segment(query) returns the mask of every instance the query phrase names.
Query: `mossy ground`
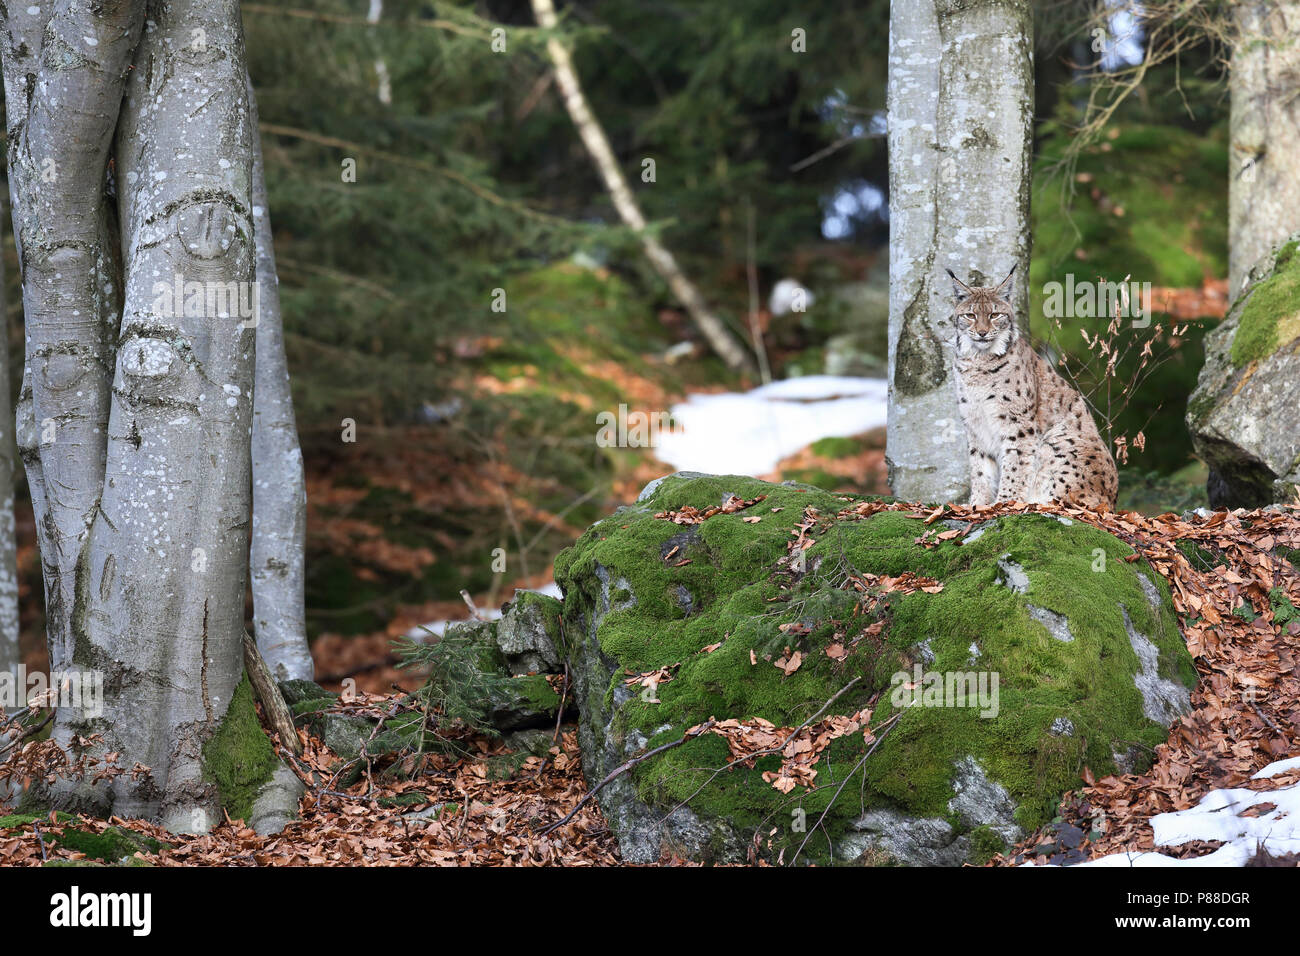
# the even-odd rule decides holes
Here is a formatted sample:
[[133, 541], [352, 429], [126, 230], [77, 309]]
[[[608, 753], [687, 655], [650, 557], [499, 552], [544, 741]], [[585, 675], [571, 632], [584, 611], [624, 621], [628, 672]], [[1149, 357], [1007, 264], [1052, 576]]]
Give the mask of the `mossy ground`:
[[1238, 327], [1233, 339], [1230, 353], [1233, 363], [1239, 367], [1266, 357], [1300, 335], [1300, 257], [1295, 254], [1300, 243], [1291, 240], [1279, 251], [1273, 273], [1254, 287], [1242, 307]]
[[59, 848], [82, 853], [88, 858], [109, 863], [116, 863], [133, 857], [136, 852], [158, 853], [167, 844], [146, 835], [115, 826], [107, 828], [99, 834], [69, 828], [53, 841]]
[[248, 819], [256, 793], [270, 777], [279, 762], [270, 741], [260, 724], [254, 705], [251, 686], [246, 675], [236, 688], [225, 716], [217, 732], [203, 747], [203, 763], [206, 777], [217, 786], [221, 802], [231, 819]]
[[[566, 592], [566, 632], [571, 660], [586, 632], [587, 608], [601, 607], [600, 574], [608, 574], [612, 606], [596, 633], [602, 653], [618, 663], [605, 703], [626, 673], [679, 664], [672, 681], [658, 685], [656, 704], [635, 696], [618, 710], [611, 732], [617, 739], [639, 731], [649, 749], [708, 719], [763, 717], [780, 726], [798, 726], [855, 676], [865, 678], [835, 704], [833, 714], [852, 714], [880, 692], [872, 724], [878, 728], [890, 715], [890, 676], [913, 665], [916, 645], [925, 640], [936, 658], [925, 670], [997, 672], [1001, 684], [998, 716], [983, 720], [973, 708], [914, 708], [849, 782], [826, 820], [833, 837], [865, 806], [886, 804], [916, 815], [949, 817], [954, 760], [971, 754], [1016, 800], [1018, 823], [1029, 829], [1052, 817], [1060, 793], [1077, 784], [1085, 765], [1099, 777], [1115, 769], [1111, 753], [1135, 746], [1149, 750], [1165, 739], [1166, 729], [1143, 718], [1141, 698], [1131, 679], [1138, 665], [1124, 629], [1121, 606], [1160, 649], [1163, 672], [1190, 685], [1195, 675], [1171, 612], [1157, 618], [1142, 593], [1127, 544], [1090, 526], [1039, 516], [1000, 517], [974, 542], [947, 541], [928, 548], [914, 542], [925, 533], [945, 530], [899, 512], [825, 523], [807, 556], [808, 575], [787, 589], [775, 570], [807, 506], [829, 519], [852, 502], [830, 493], [771, 485], [744, 477], [666, 480], [650, 501], [616, 514], [594, 526], [556, 561], [556, 575]], [[850, 775], [863, 752], [862, 736], [854, 734], [835, 741], [821, 758], [817, 789], [782, 796], [760, 777], [780, 764], [775, 756], [716, 777], [696, 794], [713, 769], [728, 764], [727, 744], [715, 734], [701, 737], [636, 767], [634, 781], [641, 798], [664, 809], [688, 798], [697, 812], [728, 817], [745, 827], [788, 827], [793, 811], [803, 808], [810, 823], [831, 804], [835, 788]], [[879, 640], [854, 640], [873, 619], [854, 615], [858, 597], [836, 585], [847, 569], [894, 576], [910, 570], [945, 582], [940, 594], [890, 595], [877, 611], [887, 621]], [[652, 516], [658, 510], [717, 505], [727, 493], [767, 499], [739, 514], [720, 515], [688, 528]], [[1076, 640], [1057, 642], [1026, 610], [1027, 599], [1067, 616]], [[997, 558], [1009, 553], [1029, 574], [1029, 598], [997, 584]], [[804, 664], [789, 677], [763, 658], [788, 644], [804, 652]], [[1074, 722], [1074, 737], [1052, 737], [1047, 730], [1059, 716]], [[848, 657], [837, 663], [822, 652], [833, 639], [852, 647]], [[798, 620], [810, 633], [791, 639], [779, 626]], [[1164, 584], [1147, 568], [1146, 573], [1168, 600]], [[683, 594], [689, 595], [692, 614], [683, 610]]]

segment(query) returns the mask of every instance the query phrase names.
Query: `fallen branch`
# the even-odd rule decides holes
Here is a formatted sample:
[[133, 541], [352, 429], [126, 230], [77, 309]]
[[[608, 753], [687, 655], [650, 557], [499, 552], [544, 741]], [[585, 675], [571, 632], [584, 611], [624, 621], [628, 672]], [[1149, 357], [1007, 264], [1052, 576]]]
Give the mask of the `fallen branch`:
[[641, 763], [651, 758], [681, 745], [711, 730], [716, 721], [713, 717], [702, 724], [689, 730], [680, 738], [662, 745], [648, 752], [628, 760], [612, 771], [595, 787], [591, 789], [565, 817], [543, 829], [539, 835], [547, 835], [570, 821], [583, 806], [611, 782]]
[[303, 746], [295, 728], [292, 715], [269, 669], [260, 654], [251, 636], [245, 631], [243, 635], [243, 644], [245, 667], [251, 685], [258, 699], [262, 704], [264, 714], [270, 730], [279, 736], [284, 746], [296, 756], [302, 756]]

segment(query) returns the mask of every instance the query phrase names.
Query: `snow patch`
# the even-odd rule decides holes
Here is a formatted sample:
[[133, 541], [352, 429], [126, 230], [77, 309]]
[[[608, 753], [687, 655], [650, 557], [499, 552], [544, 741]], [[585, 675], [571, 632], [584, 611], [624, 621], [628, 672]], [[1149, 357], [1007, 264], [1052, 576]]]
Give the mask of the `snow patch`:
[[[1079, 865], [1109, 867], [1242, 866], [1260, 849], [1274, 856], [1300, 852], [1300, 783], [1270, 791], [1254, 791], [1238, 788], [1209, 791], [1195, 806], [1185, 810], [1156, 815], [1150, 819], [1154, 843], [1159, 846], [1177, 846], [1194, 840], [1224, 841], [1225, 845], [1205, 856], [1180, 860], [1155, 852], [1111, 854]], [[1254, 779], [1266, 779], [1300, 766], [1300, 757], [1292, 757], [1269, 765], [1254, 775]], [[1275, 807], [1254, 817], [1242, 815], [1251, 808], [1270, 804]]]
[[774, 471], [778, 462], [824, 437], [850, 437], [886, 424], [887, 414], [887, 382], [882, 379], [815, 375], [777, 381], [744, 393], [695, 394], [670, 409], [677, 428], [660, 436], [655, 456], [681, 471], [758, 476]]

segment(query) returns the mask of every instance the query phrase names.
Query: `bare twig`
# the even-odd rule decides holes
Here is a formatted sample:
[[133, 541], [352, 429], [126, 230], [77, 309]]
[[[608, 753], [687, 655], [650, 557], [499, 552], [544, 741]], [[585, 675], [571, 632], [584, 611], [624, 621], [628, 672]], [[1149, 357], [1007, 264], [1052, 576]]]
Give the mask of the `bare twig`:
[[595, 787], [591, 789], [565, 817], [543, 829], [539, 835], [547, 835], [570, 821], [582, 807], [607, 785], [642, 762], [681, 745], [702, 735], [712, 729], [716, 722], [713, 717], [702, 724], [687, 731], [681, 738], [664, 744], [650, 751], [628, 760], [612, 771]]
[[812, 835], [821, 826], [827, 815], [834, 806], [847, 783], [865, 764], [866, 760], [870, 757], [897, 724], [904, 711], [898, 711], [888, 719], [882, 727], [882, 731], [876, 738], [869, 749], [865, 752], [852, 769], [840, 783], [828, 804], [814, 825], [807, 833], [791, 860], [791, 866], [795, 863]]

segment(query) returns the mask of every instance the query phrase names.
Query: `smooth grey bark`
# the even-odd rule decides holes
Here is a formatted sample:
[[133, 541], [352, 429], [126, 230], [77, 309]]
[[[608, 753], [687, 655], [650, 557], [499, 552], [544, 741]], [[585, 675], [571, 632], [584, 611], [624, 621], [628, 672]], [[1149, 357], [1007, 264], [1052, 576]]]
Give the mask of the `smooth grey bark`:
[[[40, 528], [52, 668], [73, 666], [103, 675], [103, 714], [63, 707], [56, 712], [55, 738], [67, 747], [75, 735], [102, 734], [102, 751], [118, 753], [117, 766], [149, 768], [100, 785], [55, 785], [54, 797], [90, 803], [124, 816], [152, 817], [175, 831], [206, 831], [221, 819], [217, 789], [205, 772], [205, 749], [220, 729], [243, 671], [243, 611], [248, 561], [255, 331], [230, 304], [252, 289], [256, 278], [253, 209], [253, 141], [241, 19], [236, 0], [153, 0], [145, 13], [144, 0], [65, 0], [54, 7], [9, 5], [4, 54], [14, 220], [22, 270], [27, 342], [19, 434]], [[186, 291], [182, 302], [170, 294], [178, 284]]]
[[955, 328], [952, 322], [951, 286], [946, 268], [977, 284], [992, 284], [1018, 265], [1013, 297], [1024, 323], [1030, 244], [1029, 214], [1033, 95], [1032, 20], [1028, 0], [895, 0], [891, 3], [887, 97], [890, 183], [890, 245], [889, 398], [886, 457], [893, 494], [912, 501], [964, 501], [969, 495], [967, 452], [952, 366]]
[[[565, 107], [624, 224], [639, 236], [647, 259], [685, 309], [712, 349], [732, 369], [757, 372], [753, 356], [730, 332], [720, 317], [709, 308], [701, 292], [682, 270], [669, 250], [651, 233], [601, 125], [590, 109], [568, 50], [560, 40], [552, 35], [546, 44]], [[554, 30], [559, 23], [551, 0], [531, 0], [536, 22], [545, 30]]]
[[21, 662], [16, 543], [14, 504], [14, 480], [17, 463], [17, 450], [14, 435], [14, 419], [11, 407], [11, 394], [7, 310], [4, 296], [5, 278], [3, 260], [0, 256], [0, 672], [15, 674]]
[[1229, 178], [1229, 291], [1233, 298], [1240, 293], [1249, 268], [1270, 252], [1271, 247], [1300, 229], [1300, 0], [1237, 0], [1232, 10], [1236, 33], [1230, 71], [1230, 139], [1232, 162]]
[[253, 502], [250, 565], [254, 613], [254, 635], [262, 657], [278, 680], [314, 678], [314, 665], [305, 633], [305, 557], [306, 507], [304, 467], [295, 419], [284, 345], [282, 319], [261, 144], [257, 129], [257, 107], [251, 81], [248, 85], [253, 144], [252, 212], [255, 238], [258, 302], [252, 443]]
[[44, 578], [50, 665], [53, 671], [69, 670], [73, 658], [77, 571], [98, 505], [106, 455], [113, 349], [121, 298], [119, 258], [112, 212], [104, 200], [106, 164], [121, 101], [124, 77], [142, 25], [143, 1], [106, 6], [98, 15], [86, 5], [11, 5], [6, 21], [5, 71], [10, 185], [15, 239], [22, 273], [25, 334], [24, 380], [18, 408], [18, 438], [32, 492]]

